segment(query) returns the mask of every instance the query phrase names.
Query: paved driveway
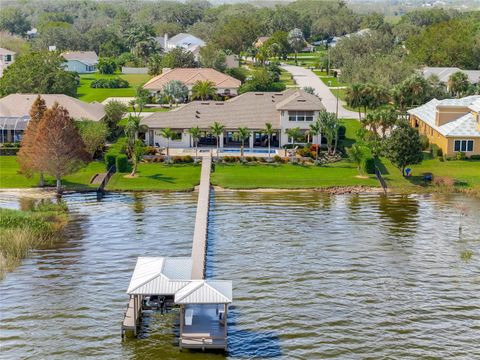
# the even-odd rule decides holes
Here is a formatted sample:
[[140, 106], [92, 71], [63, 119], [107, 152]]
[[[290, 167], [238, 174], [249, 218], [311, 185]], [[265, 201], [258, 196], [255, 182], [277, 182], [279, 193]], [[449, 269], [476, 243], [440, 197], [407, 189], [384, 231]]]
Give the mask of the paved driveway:
[[[315, 89], [316, 95], [320, 97], [328, 112], [336, 113], [336, 108], [337, 100], [335, 96], [317, 75], [310, 70], [299, 66], [289, 65], [281, 65], [282, 68], [292, 74], [295, 81], [300, 87], [305, 87], [309, 86]], [[341, 101], [338, 102], [338, 114], [339, 118], [347, 118], [358, 119], [358, 113], [344, 108]]]

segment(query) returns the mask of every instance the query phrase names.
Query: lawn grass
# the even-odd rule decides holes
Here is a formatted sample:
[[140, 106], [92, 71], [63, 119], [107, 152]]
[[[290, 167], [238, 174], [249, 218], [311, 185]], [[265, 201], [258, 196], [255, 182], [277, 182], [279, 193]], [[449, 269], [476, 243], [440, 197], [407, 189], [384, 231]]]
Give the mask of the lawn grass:
[[281, 68], [280, 81], [280, 82], [284, 83], [286, 86], [291, 87], [295, 86], [297, 85], [293, 79], [292, 80], [292, 75], [288, 72], [282, 69]]
[[267, 164], [247, 165], [239, 164], [217, 165], [215, 171], [212, 175], [212, 184], [218, 186], [225, 188], [238, 189], [254, 189], [261, 188], [284, 189], [301, 189], [324, 188], [338, 186], [359, 186], [378, 187], [379, 184], [374, 175], [364, 178], [357, 177], [358, 172], [354, 165], [346, 160], [324, 166], [301, 165], [283, 164], [278, 165], [274, 164]]
[[[19, 167], [16, 156], [0, 156], [0, 188], [29, 188], [38, 186], [39, 182], [39, 175], [35, 173], [32, 177], [28, 178], [24, 175], [19, 173]], [[97, 185], [90, 185], [89, 182], [94, 174], [105, 171], [105, 166], [103, 162], [95, 161], [73, 174], [66, 176], [62, 179], [62, 184], [69, 190], [76, 190], [80, 191], [85, 190], [95, 189]], [[46, 185], [50, 186], [54, 186], [55, 184], [54, 178], [46, 175], [45, 180]]]
[[379, 168], [387, 181], [388, 186], [400, 191], [405, 190], [410, 190], [419, 189], [419, 185], [425, 187], [425, 183], [423, 177], [423, 173], [431, 173], [435, 176], [454, 178], [457, 182], [455, 186], [458, 189], [470, 189], [480, 185], [480, 161], [468, 160], [450, 160], [440, 161], [440, 159], [433, 159], [427, 154], [425, 154], [425, 160], [420, 164], [408, 166], [412, 169], [412, 177], [404, 178], [399, 170], [386, 159], [382, 158]]
[[195, 186], [199, 184], [201, 166], [191, 164], [173, 165], [168, 165], [157, 163], [143, 163], [139, 165], [137, 173], [138, 177], [132, 178], [125, 177], [129, 173], [117, 173], [112, 177], [107, 186], [107, 190], [138, 191], [189, 191], [193, 190]]
[[[77, 97], [81, 100], [87, 102], [101, 102], [110, 97], [134, 97], [138, 86], [142, 85], [149, 80], [153, 76], [146, 74], [121, 74], [107, 75], [96, 73], [92, 74], [84, 74], [80, 75], [80, 85], [77, 89]], [[112, 89], [91, 88], [90, 85], [92, 81], [102, 78], [111, 78], [114, 77], [119, 77], [128, 81], [130, 85], [128, 88]]]
[[338, 80], [338, 78], [331, 76], [323, 76], [319, 78], [328, 86], [331, 87], [336, 87], [345, 86], [347, 85], [343, 83]]

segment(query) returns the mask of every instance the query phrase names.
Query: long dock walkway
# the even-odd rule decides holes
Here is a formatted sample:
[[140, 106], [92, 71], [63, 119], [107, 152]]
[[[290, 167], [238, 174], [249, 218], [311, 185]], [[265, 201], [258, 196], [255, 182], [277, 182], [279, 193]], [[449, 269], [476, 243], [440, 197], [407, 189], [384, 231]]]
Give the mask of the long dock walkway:
[[210, 198], [210, 178], [212, 162], [210, 155], [202, 158], [202, 165], [197, 207], [192, 249], [192, 280], [202, 280], [205, 276], [205, 270], [206, 250], [208, 230], [208, 218]]

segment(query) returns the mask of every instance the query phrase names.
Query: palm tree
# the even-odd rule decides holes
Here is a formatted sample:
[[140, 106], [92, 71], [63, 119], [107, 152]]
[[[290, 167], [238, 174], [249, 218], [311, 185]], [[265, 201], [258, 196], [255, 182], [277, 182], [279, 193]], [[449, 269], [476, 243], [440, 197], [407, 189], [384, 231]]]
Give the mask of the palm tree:
[[317, 119], [318, 120], [314, 123], [310, 124], [309, 128], [309, 132], [312, 136], [312, 141], [313, 139], [313, 137], [316, 136], [317, 138], [316, 157], [315, 162], [316, 164], [318, 161], [319, 150], [321, 145], [321, 130], [322, 130], [320, 121]]
[[359, 174], [361, 174], [361, 165], [363, 158], [363, 152], [358, 144], [353, 144], [351, 148], [347, 149], [347, 153], [349, 158], [352, 162], [356, 164]]
[[354, 108], [358, 109], [359, 120], [361, 121], [361, 107], [363, 104], [363, 93], [364, 85], [362, 84], [353, 84], [351, 87], [346, 89], [346, 101], [348, 105]]
[[172, 139], [174, 134], [172, 130], [169, 128], [168, 128], [161, 129], [160, 134], [160, 135], [166, 139], [167, 139], [167, 157], [169, 157], [169, 143], [171, 139]]
[[216, 143], [217, 147], [217, 158], [219, 155], [219, 150], [220, 140], [220, 136], [222, 136], [225, 128], [224, 126], [217, 122], [213, 122], [215, 123], [210, 127], [211, 132], [217, 139]]
[[297, 128], [290, 128], [285, 130], [285, 132], [292, 140], [292, 144], [294, 144], [302, 139], [304, 135], [302, 133], [299, 127], [295, 127]]
[[452, 95], [456, 96], [458, 98], [462, 96], [468, 89], [470, 82], [469, 84], [468, 76], [464, 73], [460, 71], [458, 71], [452, 74], [451, 74], [447, 82], [448, 88]]
[[[338, 135], [338, 120], [336, 117], [335, 113], [331, 113], [326, 111], [321, 111], [319, 115], [318, 120], [320, 123], [321, 131], [324, 135], [327, 140], [328, 153], [331, 154], [331, 153], [335, 154], [337, 145]], [[332, 143], [335, 141], [333, 148], [332, 152]]]
[[145, 144], [140, 140], [136, 140], [133, 148], [132, 157], [133, 166], [132, 169], [130, 176], [135, 176], [139, 164], [142, 158], [145, 153]]
[[207, 80], [203, 81], [199, 80], [197, 81], [196, 81], [192, 88], [192, 99], [209, 100], [207, 99], [214, 98], [216, 95], [217, 88], [216, 90], [215, 85], [212, 81]]
[[378, 138], [378, 128], [380, 125], [380, 118], [379, 111], [374, 111], [366, 115], [362, 122], [363, 126], [369, 130], [372, 131], [376, 138], [377, 136]]
[[235, 134], [235, 137], [240, 140], [242, 144], [241, 147], [241, 157], [245, 156], [244, 155], [244, 145], [245, 139], [249, 137], [251, 132], [245, 127], [240, 127]]
[[271, 123], [266, 123], [265, 126], [264, 131], [267, 136], [268, 150], [268, 156], [270, 159], [271, 153], [270, 155], [271, 145], [271, 137], [275, 132]]
[[382, 134], [382, 138], [385, 138], [387, 130], [393, 127], [397, 121], [397, 115], [396, 111], [392, 108], [387, 108], [389, 109], [380, 110], [379, 113], [379, 123], [381, 130]]
[[191, 128], [188, 131], [194, 142], [195, 150], [195, 155], [197, 158], [198, 154], [198, 140], [199, 142], [201, 132], [198, 126], [197, 127]]
[[295, 28], [288, 33], [288, 41], [295, 53], [295, 64], [297, 64], [297, 55], [300, 50], [304, 47], [305, 41], [303, 34], [301, 30], [297, 28]]
[[135, 143], [138, 137], [138, 133], [145, 130], [145, 126], [140, 124], [141, 118], [136, 116], [129, 115], [124, 129], [125, 134], [127, 138], [126, 144], [127, 148], [127, 154], [131, 157], [134, 151]]

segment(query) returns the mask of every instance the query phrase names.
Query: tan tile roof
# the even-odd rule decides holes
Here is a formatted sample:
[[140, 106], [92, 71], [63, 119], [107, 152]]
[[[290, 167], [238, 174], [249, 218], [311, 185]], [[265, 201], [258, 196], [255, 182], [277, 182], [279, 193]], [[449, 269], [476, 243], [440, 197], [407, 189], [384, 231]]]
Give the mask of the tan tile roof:
[[325, 110], [325, 108], [318, 97], [314, 95], [307, 93], [304, 91], [296, 91], [296, 92], [276, 105], [277, 110], [291, 110], [310, 111], [314, 111]]
[[[45, 100], [47, 107], [51, 107], [56, 101], [60, 105], [68, 110], [70, 116], [75, 119], [86, 119], [96, 121], [101, 120], [105, 115], [105, 113], [103, 105], [99, 103], [87, 103], [63, 94], [39, 94]], [[0, 99], [0, 118], [19, 117], [28, 117], [30, 109], [33, 103], [37, 99], [37, 94], [12, 94]]]
[[142, 120], [142, 124], [146, 125], [151, 128], [169, 128], [186, 129], [198, 126], [204, 129], [209, 128], [214, 122], [218, 122], [222, 124], [228, 129], [236, 129], [240, 127], [246, 127], [252, 129], [260, 129], [264, 127], [267, 122], [272, 123], [274, 128], [280, 129], [280, 113], [276, 106], [285, 102], [289, 104], [293, 102], [298, 98], [306, 98], [308, 101], [300, 103], [305, 107], [299, 110], [321, 110], [325, 109], [319, 98], [315, 96], [309, 96], [304, 91], [296, 89], [290, 89], [280, 93], [270, 92], [249, 92], [224, 102], [212, 101], [197, 101], [191, 102], [184, 106], [168, 112], [158, 112], [146, 117]]
[[208, 80], [214, 83], [216, 88], [237, 88], [241, 85], [240, 81], [230, 76], [211, 68], [175, 68], [157, 76], [148, 81], [144, 86], [144, 89], [161, 91], [167, 83], [172, 80], [178, 80], [189, 86], [193, 85], [196, 81], [200, 80], [203, 81]]

